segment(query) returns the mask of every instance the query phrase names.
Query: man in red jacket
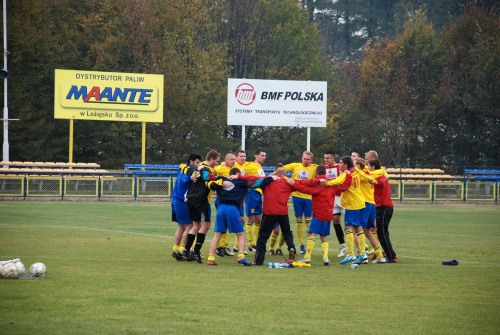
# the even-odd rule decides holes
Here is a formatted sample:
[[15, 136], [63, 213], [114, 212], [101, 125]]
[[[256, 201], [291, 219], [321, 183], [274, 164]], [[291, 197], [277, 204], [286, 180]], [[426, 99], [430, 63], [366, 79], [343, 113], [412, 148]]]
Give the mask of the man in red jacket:
[[306, 252], [302, 262], [311, 263], [311, 254], [315, 244], [316, 239], [316, 235], [320, 235], [321, 241], [321, 245], [323, 252], [323, 264], [327, 266], [331, 263], [328, 258], [328, 251], [329, 247], [327, 239], [330, 234], [330, 223], [333, 217], [333, 210], [335, 203], [335, 196], [337, 192], [348, 189], [351, 183], [351, 174], [347, 175], [346, 179], [343, 184], [335, 187], [326, 187], [319, 184], [319, 179], [324, 179], [331, 180], [326, 178], [326, 170], [325, 166], [318, 166], [316, 169], [317, 178], [309, 180], [292, 180], [288, 182], [294, 186], [294, 188], [300, 192], [312, 195], [312, 200], [313, 216], [308, 233], [308, 238]]
[[[288, 213], [288, 201], [293, 190], [293, 186], [288, 184], [287, 180], [284, 177], [284, 168], [278, 168], [274, 173], [275, 180], [268, 184], [261, 187], [263, 190], [263, 214], [258, 236], [257, 241], [254, 265], [263, 265], [266, 252], [266, 245], [276, 223], [279, 223], [283, 235], [289, 251], [289, 260], [295, 260], [295, 246], [293, 240], [293, 234], [290, 228]], [[252, 176], [240, 176], [237, 178], [249, 178]]]
[[[383, 262], [386, 263], [395, 263], [397, 260], [397, 256], [392, 246], [392, 243], [390, 239], [390, 235], [388, 230], [389, 224], [393, 214], [393, 203], [391, 199], [391, 185], [387, 182], [386, 178], [383, 176], [375, 180], [378, 182], [374, 186], [374, 197], [376, 209], [376, 227], [380, 243], [386, 255], [386, 257]], [[373, 171], [381, 169], [381, 163], [377, 160], [371, 160], [368, 162], [369, 170]]]

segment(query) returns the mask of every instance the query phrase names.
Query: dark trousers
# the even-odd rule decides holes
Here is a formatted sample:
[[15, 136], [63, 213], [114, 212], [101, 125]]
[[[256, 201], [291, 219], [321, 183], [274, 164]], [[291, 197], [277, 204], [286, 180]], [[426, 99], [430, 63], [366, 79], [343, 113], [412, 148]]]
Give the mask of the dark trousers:
[[382, 247], [385, 252], [388, 259], [394, 260], [396, 257], [396, 253], [393, 248], [390, 238], [389, 229], [389, 224], [393, 214], [393, 207], [376, 207], [376, 220], [377, 232], [380, 243]]
[[256, 248], [255, 261], [256, 265], [262, 265], [264, 261], [266, 252], [266, 248], [267, 242], [273, 230], [276, 223], [278, 222], [281, 228], [281, 231], [283, 235], [289, 251], [292, 249], [296, 250], [294, 245], [293, 238], [293, 234], [290, 228], [290, 225], [288, 215], [268, 215], [264, 214], [260, 225]]

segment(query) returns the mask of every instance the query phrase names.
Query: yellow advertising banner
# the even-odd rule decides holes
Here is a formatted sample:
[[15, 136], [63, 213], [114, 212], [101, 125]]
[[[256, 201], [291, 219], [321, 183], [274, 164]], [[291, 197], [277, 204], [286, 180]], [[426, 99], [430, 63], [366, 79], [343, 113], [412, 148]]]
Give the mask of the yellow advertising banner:
[[58, 119], [69, 119], [90, 120], [146, 122], [163, 123], [163, 75], [104, 72], [55, 69], [55, 88], [54, 117]]

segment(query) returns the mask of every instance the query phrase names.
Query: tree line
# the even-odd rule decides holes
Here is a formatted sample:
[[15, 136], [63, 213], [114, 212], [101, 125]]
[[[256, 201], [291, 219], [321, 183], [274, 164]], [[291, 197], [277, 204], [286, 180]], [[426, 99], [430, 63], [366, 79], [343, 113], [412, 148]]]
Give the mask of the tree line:
[[[164, 123], [147, 123], [147, 163], [181, 163], [193, 152], [204, 154], [213, 147], [223, 153], [240, 149], [242, 136], [246, 136], [247, 154], [251, 157], [256, 148], [266, 149], [269, 163], [298, 161], [306, 147], [306, 128], [246, 127], [246, 134], [241, 134], [241, 127], [226, 125], [227, 78], [239, 78], [328, 81], [328, 112], [326, 128], [313, 128], [311, 132], [311, 149], [318, 163], [322, 151], [333, 150], [341, 156], [355, 149], [362, 151], [376, 150], [386, 166], [500, 167], [500, 19], [494, 1], [411, 0], [220, 0], [106, 0], [102, 1], [50, 0], [20, 0], [7, 2], [9, 118], [21, 120], [9, 122], [10, 160], [68, 161], [69, 120], [54, 119], [54, 69], [61, 69], [160, 74], [164, 75]], [[132, 122], [75, 121], [74, 162], [97, 162], [107, 169], [122, 168], [124, 163], [136, 163], [141, 161], [141, 124]]]

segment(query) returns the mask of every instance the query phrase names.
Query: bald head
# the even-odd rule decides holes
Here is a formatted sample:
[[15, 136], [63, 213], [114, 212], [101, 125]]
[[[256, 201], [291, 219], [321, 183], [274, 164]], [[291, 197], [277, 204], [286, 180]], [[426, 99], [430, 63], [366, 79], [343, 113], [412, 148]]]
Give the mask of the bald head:
[[232, 168], [234, 165], [236, 161], [236, 156], [232, 153], [227, 153], [225, 157], [224, 161], [226, 164], [226, 166]]

